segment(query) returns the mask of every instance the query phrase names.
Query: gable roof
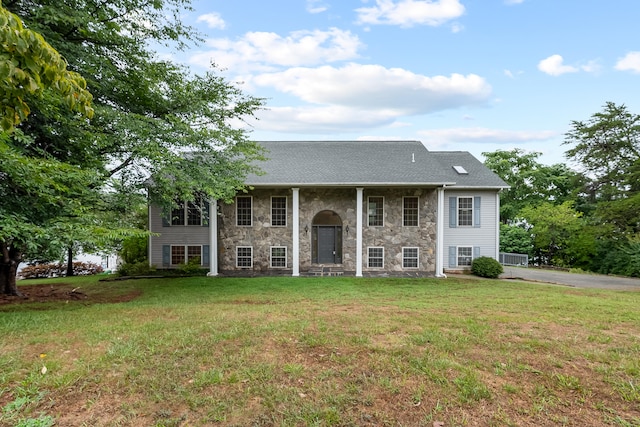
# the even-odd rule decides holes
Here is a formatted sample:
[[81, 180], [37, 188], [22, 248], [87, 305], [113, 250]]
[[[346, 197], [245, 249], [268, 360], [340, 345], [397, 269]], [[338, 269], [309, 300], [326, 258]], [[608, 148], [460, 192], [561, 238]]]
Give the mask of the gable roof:
[[[435, 187], [444, 185], [451, 186], [455, 185], [460, 181], [477, 188], [503, 188], [507, 186], [503, 181], [470, 154], [463, 152], [429, 152], [420, 141], [258, 141], [266, 150], [267, 161], [257, 164], [266, 174], [248, 176], [246, 183], [254, 187], [303, 186], [408, 186]], [[453, 169], [454, 164], [462, 166], [470, 173], [464, 178]]]

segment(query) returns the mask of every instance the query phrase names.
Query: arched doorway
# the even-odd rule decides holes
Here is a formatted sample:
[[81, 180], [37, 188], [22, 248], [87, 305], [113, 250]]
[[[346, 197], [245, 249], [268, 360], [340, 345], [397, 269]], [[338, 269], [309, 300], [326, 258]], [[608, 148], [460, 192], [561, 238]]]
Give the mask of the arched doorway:
[[312, 262], [320, 264], [342, 264], [342, 221], [339, 215], [335, 212], [328, 210], [324, 210], [316, 214], [313, 219], [312, 226]]

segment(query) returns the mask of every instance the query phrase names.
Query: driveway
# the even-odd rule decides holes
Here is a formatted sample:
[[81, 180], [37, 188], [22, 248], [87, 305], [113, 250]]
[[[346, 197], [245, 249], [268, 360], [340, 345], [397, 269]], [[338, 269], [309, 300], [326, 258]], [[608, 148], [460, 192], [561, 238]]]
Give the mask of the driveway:
[[591, 288], [615, 290], [631, 290], [640, 291], [640, 278], [630, 278], [593, 274], [577, 274], [560, 271], [532, 268], [527, 268], [504, 266], [504, 272], [500, 277], [506, 279], [519, 279], [527, 281], [541, 282], [583, 288]]

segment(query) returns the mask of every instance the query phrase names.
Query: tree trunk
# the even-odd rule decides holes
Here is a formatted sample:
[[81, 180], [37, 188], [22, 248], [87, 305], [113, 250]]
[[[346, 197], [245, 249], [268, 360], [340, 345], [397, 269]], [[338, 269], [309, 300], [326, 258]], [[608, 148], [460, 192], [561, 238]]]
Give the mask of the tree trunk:
[[5, 242], [1, 242], [0, 246], [2, 250], [2, 256], [0, 259], [0, 292], [7, 295], [23, 296], [19, 291], [18, 292], [16, 278], [18, 265], [20, 264], [22, 255], [20, 251], [8, 246]]
[[73, 250], [72, 246], [69, 246], [68, 251], [67, 269], [66, 274], [67, 277], [70, 277], [74, 275], [73, 262]]

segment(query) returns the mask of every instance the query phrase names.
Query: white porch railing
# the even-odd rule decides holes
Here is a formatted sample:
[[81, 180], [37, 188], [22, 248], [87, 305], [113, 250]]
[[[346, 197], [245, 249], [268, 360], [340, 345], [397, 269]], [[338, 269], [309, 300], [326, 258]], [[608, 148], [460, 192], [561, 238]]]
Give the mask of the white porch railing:
[[528, 267], [528, 255], [526, 254], [502, 253], [502, 251], [499, 255], [499, 261], [502, 265], [511, 266], [517, 266]]

